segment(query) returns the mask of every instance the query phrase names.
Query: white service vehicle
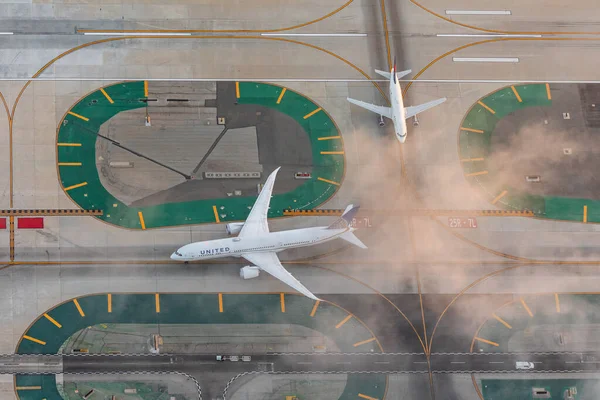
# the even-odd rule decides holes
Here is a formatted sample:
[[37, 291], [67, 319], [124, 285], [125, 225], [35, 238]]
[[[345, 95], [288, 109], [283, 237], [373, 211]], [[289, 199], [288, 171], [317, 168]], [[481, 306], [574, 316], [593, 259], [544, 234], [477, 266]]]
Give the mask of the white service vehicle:
[[523, 361], [517, 361], [516, 364], [516, 369], [523, 370], [527, 370], [534, 369], [535, 366], [533, 362]]

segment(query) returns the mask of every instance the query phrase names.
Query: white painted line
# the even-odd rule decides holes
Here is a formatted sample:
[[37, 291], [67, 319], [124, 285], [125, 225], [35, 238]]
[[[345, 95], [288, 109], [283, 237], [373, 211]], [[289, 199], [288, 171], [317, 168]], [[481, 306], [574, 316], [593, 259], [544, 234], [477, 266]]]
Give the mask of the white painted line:
[[511, 15], [511, 11], [509, 10], [446, 10], [446, 15]]
[[84, 32], [84, 35], [97, 36], [191, 36], [193, 33], [163, 33], [165, 32], [157, 33], [146, 33], [124, 32]]
[[261, 33], [261, 36], [286, 36], [295, 37], [293, 36], [302, 37], [367, 37], [367, 33], [331, 33], [327, 34], [327, 33], [322, 34], [314, 33]]
[[386, 362], [377, 361], [373, 363], [377, 364], [390, 364], [390, 362]]
[[414, 363], [427, 364], [427, 361], [418, 361], [416, 362], [412, 362]]
[[495, 361], [491, 362], [488, 363], [492, 364], [500, 364], [505, 362], [502, 361]]
[[518, 38], [540, 38], [543, 36], [540, 34], [436, 34], [437, 37], [481, 37], [492, 38], [496, 37], [503, 38], [507, 37]]
[[311, 365], [313, 363], [311, 362], [297, 362], [297, 364], [307, 365]]
[[0, 32], [0, 35], [12, 35], [15, 33], [11, 32]]
[[504, 58], [482, 57], [476, 57], [472, 58], [466, 57], [453, 57], [453, 61], [456, 62], [490, 62], [513, 63], [517, 63], [519, 62], [519, 58]]
[[463, 364], [466, 362], [462, 362], [452, 361], [449, 363], [454, 364]]

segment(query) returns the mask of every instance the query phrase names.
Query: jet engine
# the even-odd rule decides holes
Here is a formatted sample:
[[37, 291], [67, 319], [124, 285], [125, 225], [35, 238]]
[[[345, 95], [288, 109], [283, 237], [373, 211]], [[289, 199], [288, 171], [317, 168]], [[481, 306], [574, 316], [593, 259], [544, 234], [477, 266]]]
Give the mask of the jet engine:
[[379, 125], [380, 127], [384, 127], [385, 125], [385, 123], [383, 115], [380, 115], [379, 118]]
[[240, 277], [243, 279], [250, 279], [255, 278], [259, 276], [259, 268], [255, 266], [245, 266], [240, 269]]
[[243, 227], [244, 223], [230, 223], [226, 224], [226, 230], [228, 235], [234, 235], [239, 233]]

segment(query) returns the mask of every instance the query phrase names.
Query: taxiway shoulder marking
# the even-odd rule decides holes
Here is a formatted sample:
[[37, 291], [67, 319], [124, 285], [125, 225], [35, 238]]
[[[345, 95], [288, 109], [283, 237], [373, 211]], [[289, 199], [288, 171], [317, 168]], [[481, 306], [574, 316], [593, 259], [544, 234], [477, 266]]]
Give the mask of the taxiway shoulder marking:
[[320, 107], [315, 110], [307, 114], [303, 117], [303, 119], [307, 119], [314, 115], [323, 109]]
[[110, 103], [110, 104], [114, 104], [114, 101], [112, 99], [104, 89], [105, 88], [101, 88], [100, 90], [102, 93]]
[[472, 132], [477, 133], [484, 133], [484, 131], [482, 130], [470, 128], [462, 127], [460, 129], [464, 131]]
[[59, 161], [58, 166], [80, 166], [83, 164], [79, 162], [60, 162]]
[[70, 111], [69, 110], [68, 114], [74, 116], [87, 122], [89, 121], [89, 118], [83, 116]]
[[67, 187], [63, 190], [67, 191], [81, 187], [87, 185], [87, 182], [83, 182], [83, 183], [78, 184]]
[[236, 81], [236, 98], [240, 99], [240, 91], [239, 82]]
[[319, 137], [317, 140], [319, 141], [328, 140], [340, 139], [342, 137], [338, 135], [338, 136]]
[[280, 293], [280, 300], [281, 312], [284, 313], [285, 313], [285, 295], [284, 293]]
[[223, 313], [223, 298], [222, 293], [219, 293], [218, 296], [218, 300], [219, 312], [222, 313]]
[[533, 318], [533, 314], [523, 298], [520, 298], [521, 303], [531, 318], [532, 316]]
[[517, 90], [514, 85], [512, 86], [511, 87], [511, 88], [516, 97], [518, 101], [519, 102], [520, 102], [521, 104], [522, 100]]
[[482, 171], [467, 174], [464, 176], [469, 177], [483, 175], [488, 174], [488, 171], [486, 170]]
[[479, 106], [480, 105], [490, 112], [490, 113], [495, 114], [495, 111], [488, 106], [484, 103], [482, 101], [478, 101]]
[[320, 302], [321, 301], [317, 300], [314, 305], [310, 314], [310, 317], [314, 317], [314, 316], [316, 313], [318, 307], [320, 303]]
[[482, 157], [480, 158], [473, 158], [461, 159], [461, 162], [471, 162], [480, 161], [484, 161], [484, 158]]
[[583, 222], [586, 223], [587, 223], [587, 205], [584, 205], [583, 210]]
[[160, 313], [160, 296], [157, 292], [155, 295], [155, 307], [156, 313]]
[[546, 83], [546, 88], [547, 96], [548, 100], [551, 100], [552, 99], [550, 85], [549, 83]]
[[353, 347], [358, 347], [358, 346], [372, 342], [376, 340], [375, 337], [362, 341], [358, 342], [354, 344], [353, 343]]
[[146, 79], [144, 82], [144, 97], [148, 97], [149, 90], [148, 89], [148, 82]]
[[505, 321], [500, 317], [494, 313], [495, 314], [492, 314], [494, 318], [504, 325], [506, 327], [509, 329], [512, 329], [512, 326]]
[[45, 318], [59, 328], [63, 328], [61, 327], [63, 326], [54, 319], [46, 313], [43, 314]]
[[73, 299], [73, 303], [74, 303], [81, 317], [85, 317], [85, 313], [83, 311], [77, 299]]
[[341, 321], [334, 327], [337, 329], [338, 329], [342, 326], [349, 320], [353, 317], [351, 316], [353, 315], [349, 314]]
[[505, 190], [501, 192], [497, 197], [493, 199], [492, 204], [495, 204], [502, 198], [507, 194], [507, 190]]
[[107, 294], [107, 309], [108, 313], [112, 313], [112, 294]]
[[220, 223], [220, 220], [218, 212], [216, 205], [213, 205], [213, 210], [216, 222], [219, 223]]
[[318, 177], [317, 179], [324, 182], [338, 186], [340, 186], [340, 184], [336, 182], [329, 180], [328, 180], [324, 178]]
[[138, 213], [140, 223], [143, 231], [144, 229], [145, 231], [146, 227], [144, 219], [143, 214], [140, 210]]
[[41, 345], [46, 345], [46, 342], [43, 341], [29, 336], [28, 335], [24, 335], [23, 338], [25, 339]]
[[360, 394], [359, 392], [358, 397], [368, 400], [379, 400], [379, 399], [371, 397], [372, 396], [368, 396], [361, 393]]
[[344, 151], [321, 151], [320, 154], [323, 155], [343, 155], [344, 153]]
[[80, 143], [57, 143], [57, 146], [64, 147], [80, 147], [83, 145]]
[[558, 293], [555, 293], [556, 312], [559, 313], [561, 312], [560, 305], [559, 297]]
[[499, 344], [495, 342], [490, 341], [482, 338], [476, 337], [475, 336], [475, 340], [477, 340], [484, 343], [489, 344], [496, 347], [499, 347]]
[[41, 390], [42, 387], [40, 386], [16, 386], [16, 390]]
[[276, 104], [280, 104], [281, 101], [283, 97], [286, 92], [287, 89], [285, 88], [283, 88], [281, 93], [278, 98]]

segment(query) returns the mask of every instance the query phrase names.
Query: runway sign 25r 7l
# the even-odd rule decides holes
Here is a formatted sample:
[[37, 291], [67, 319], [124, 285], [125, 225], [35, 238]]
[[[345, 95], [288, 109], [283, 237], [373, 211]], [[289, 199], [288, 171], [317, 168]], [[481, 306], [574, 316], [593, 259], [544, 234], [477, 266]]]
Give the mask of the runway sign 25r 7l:
[[450, 228], [477, 228], [477, 221], [475, 217], [449, 217], [448, 220], [448, 224]]

